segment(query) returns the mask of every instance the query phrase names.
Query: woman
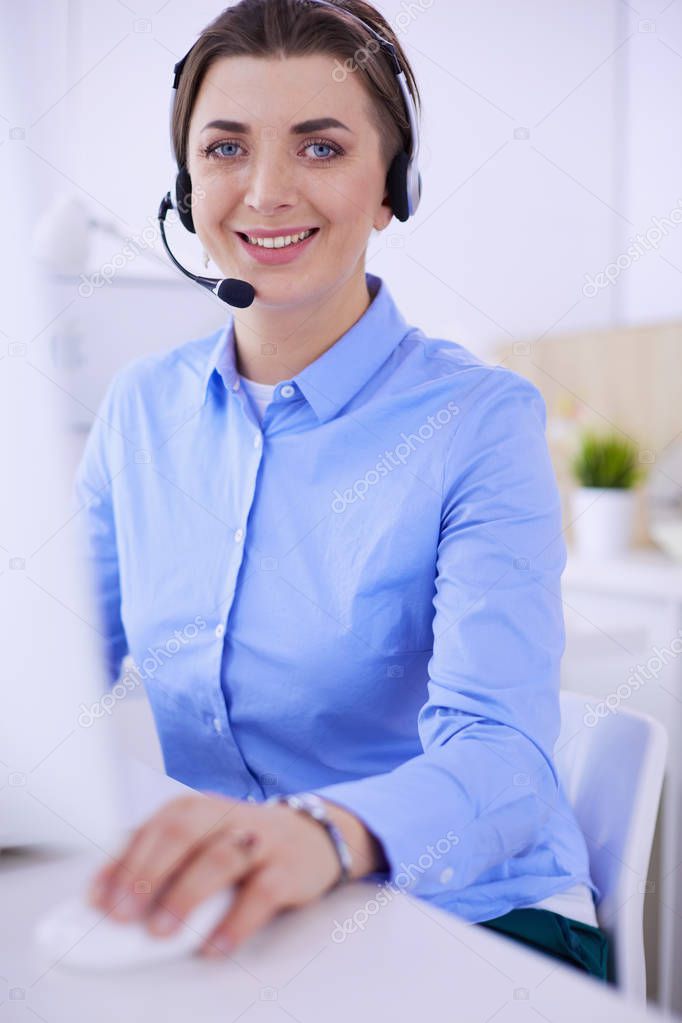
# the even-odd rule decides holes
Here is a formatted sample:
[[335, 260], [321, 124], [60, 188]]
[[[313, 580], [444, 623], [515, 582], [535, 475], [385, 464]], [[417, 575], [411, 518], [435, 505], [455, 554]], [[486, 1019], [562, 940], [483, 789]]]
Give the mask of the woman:
[[[252, 281], [257, 298], [214, 335], [135, 362], [117, 375], [106, 396], [78, 473], [106, 630], [112, 680], [128, 651], [143, 668], [148, 651], [156, 656], [145, 678], [168, 773], [199, 791], [169, 804], [137, 831], [119, 859], [96, 877], [91, 900], [123, 919], [142, 914], [153, 933], [168, 934], [204, 897], [236, 884], [236, 902], [204, 947], [207, 953], [228, 953], [279, 912], [320, 898], [341, 879], [363, 878], [406, 889], [470, 921], [486, 924], [603, 977], [608, 941], [597, 925], [585, 843], [560, 786], [552, 757], [559, 726], [558, 672], [564, 639], [559, 583], [565, 560], [558, 495], [544, 436], [544, 406], [538, 391], [523, 378], [405, 323], [384, 281], [364, 270], [368, 237], [393, 219], [386, 174], [395, 154], [414, 145], [394, 70], [366, 26], [393, 43], [416, 103], [419, 93], [391, 26], [367, 3], [349, 0], [325, 6], [292, 0], [245, 0], [224, 12], [201, 34], [183, 68], [173, 113], [174, 152], [191, 177], [193, 227], [222, 274]], [[265, 800], [279, 794], [307, 794], [301, 807]], [[139, 879], [151, 883], [151, 895], [134, 893]]]

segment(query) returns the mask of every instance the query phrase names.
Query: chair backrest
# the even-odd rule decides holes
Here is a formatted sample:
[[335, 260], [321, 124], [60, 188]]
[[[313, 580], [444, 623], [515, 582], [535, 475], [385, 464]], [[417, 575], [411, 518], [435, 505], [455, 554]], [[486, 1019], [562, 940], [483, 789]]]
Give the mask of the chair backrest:
[[620, 708], [616, 713], [588, 694], [560, 691], [562, 723], [554, 754], [558, 774], [587, 844], [592, 879], [600, 891], [596, 911], [599, 925], [609, 936], [613, 946], [615, 983], [624, 995], [640, 1002], [646, 1002], [646, 978], [643, 935], [643, 910], [648, 868], [664, 774], [668, 743], [667, 733], [662, 724], [644, 713]]

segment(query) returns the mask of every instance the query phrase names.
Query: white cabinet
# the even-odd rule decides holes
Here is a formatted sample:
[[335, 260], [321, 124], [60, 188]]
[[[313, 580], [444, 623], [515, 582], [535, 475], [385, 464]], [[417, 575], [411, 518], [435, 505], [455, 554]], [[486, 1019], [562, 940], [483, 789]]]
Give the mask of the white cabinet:
[[664, 724], [669, 734], [669, 757], [649, 876], [645, 889], [645, 933], [649, 995], [677, 1013], [682, 1012], [682, 860], [682, 769], [679, 755], [682, 720], [682, 567], [650, 549], [635, 550], [619, 560], [586, 563], [570, 554], [562, 582], [567, 641], [562, 666], [562, 687], [593, 694], [595, 711], [617, 713], [620, 706], [649, 713]]

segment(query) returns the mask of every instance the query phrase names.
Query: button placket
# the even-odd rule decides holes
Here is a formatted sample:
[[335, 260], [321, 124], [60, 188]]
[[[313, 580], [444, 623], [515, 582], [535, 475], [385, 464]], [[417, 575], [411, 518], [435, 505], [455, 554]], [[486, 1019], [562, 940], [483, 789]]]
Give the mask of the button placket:
[[[240, 778], [247, 792], [257, 787], [257, 780], [252, 776], [234, 732], [230, 718], [229, 699], [222, 690], [222, 643], [215, 643], [213, 652], [216, 666], [217, 690], [205, 710], [204, 717], [205, 726], [224, 759], [231, 777]], [[238, 506], [230, 508], [230, 516], [233, 520], [247, 522], [255, 492], [255, 485], [265, 437], [259, 427], [248, 415], [239, 418], [239, 427], [242, 431], [242, 442], [252, 447], [254, 454], [245, 460], [245, 473], [240, 477], [237, 489], [241, 498]], [[244, 546], [240, 552], [238, 545], [246, 539], [246, 525], [232, 530], [234, 552], [229, 561], [225, 580], [228, 591], [220, 594], [220, 604], [228, 621], [232, 607], [237, 596], [237, 583], [245, 551]], [[226, 634], [226, 625], [222, 622], [215, 625], [214, 632], [217, 639], [221, 641]], [[246, 396], [237, 379], [232, 385], [232, 390]], [[248, 801], [254, 803], [259, 802], [255, 796], [244, 796]]]

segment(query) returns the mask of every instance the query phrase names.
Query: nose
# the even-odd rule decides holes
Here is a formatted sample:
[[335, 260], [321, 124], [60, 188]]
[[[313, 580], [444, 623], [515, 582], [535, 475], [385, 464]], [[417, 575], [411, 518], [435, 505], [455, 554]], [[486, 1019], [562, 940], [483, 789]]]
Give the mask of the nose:
[[295, 206], [297, 199], [295, 168], [291, 165], [289, 157], [274, 146], [264, 145], [253, 159], [249, 167], [248, 182], [244, 198], [245, 204], [265, 215], [271, 215], [282, 209]]

